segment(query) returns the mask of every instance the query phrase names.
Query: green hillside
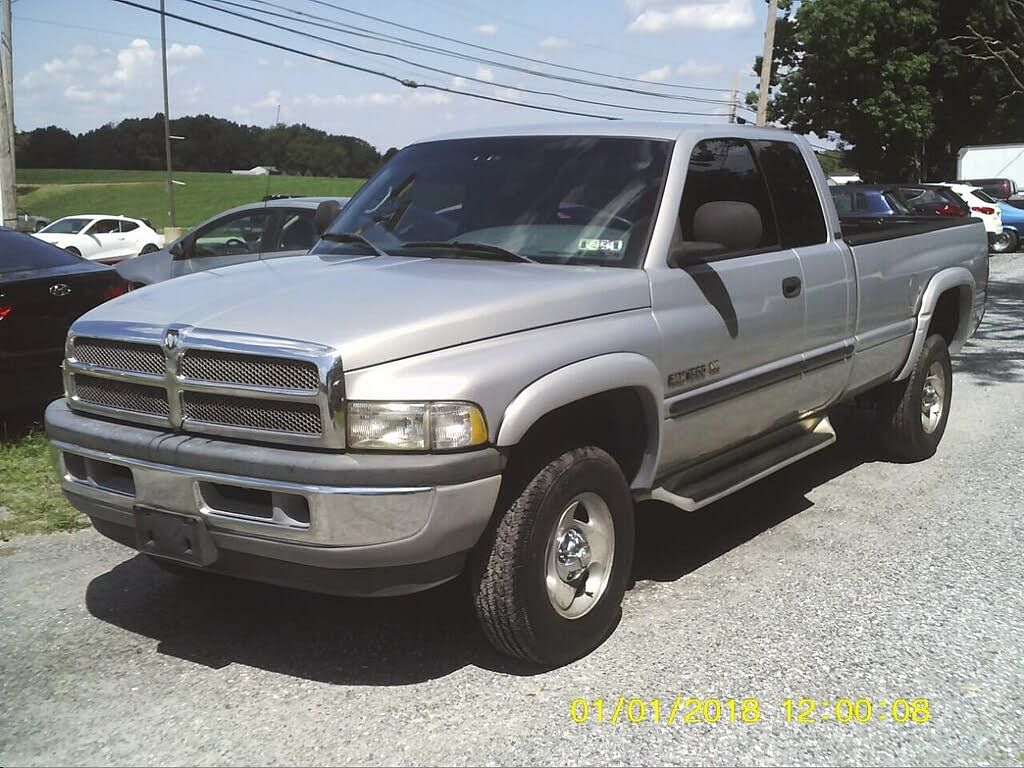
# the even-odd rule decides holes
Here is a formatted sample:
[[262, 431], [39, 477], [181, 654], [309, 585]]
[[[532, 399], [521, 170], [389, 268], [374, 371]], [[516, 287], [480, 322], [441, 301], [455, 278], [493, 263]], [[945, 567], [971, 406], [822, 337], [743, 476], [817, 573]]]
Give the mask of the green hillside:
[[[18, 169], [18, 206], [52, 219], [72, 214], [86, 213], [119, 214], [149, 219], [159, 231], [167, 224], [167, 200], [163, 172], [100, 170]], [[178, 226], [188, 228], [221, 211], [240, 204], [259, 201], [267, 194], [293, 194], [313, 196], [350, 196], [362, 185], [363, 179], [290, 176], [250, 177], [219, 173], [179, 172], [173, 176], [186, 185], [176, 185], [175, 194]]]

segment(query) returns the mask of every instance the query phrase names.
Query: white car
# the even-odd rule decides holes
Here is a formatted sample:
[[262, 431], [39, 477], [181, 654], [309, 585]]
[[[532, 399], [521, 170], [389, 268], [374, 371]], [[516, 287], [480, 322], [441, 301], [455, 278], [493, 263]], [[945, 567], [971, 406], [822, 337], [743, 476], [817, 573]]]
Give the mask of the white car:
[[983, 189], [971, 185], [943, 182], [944, 186], [948, 187], [965, 201], [970, 209], [970, 215], [983, 221], [991, 245], [998, 238], [1003, 237], [1002, 214], [997, 200], [988, 195]]
[[65, 217], [50, 224], [33, 236], [87, 259], [107, 263], [114, 263], [130, 257], [159, 250], [164, 244], [163, 236], [157, 233], [147, 221], [119, 216], [85, 214]]

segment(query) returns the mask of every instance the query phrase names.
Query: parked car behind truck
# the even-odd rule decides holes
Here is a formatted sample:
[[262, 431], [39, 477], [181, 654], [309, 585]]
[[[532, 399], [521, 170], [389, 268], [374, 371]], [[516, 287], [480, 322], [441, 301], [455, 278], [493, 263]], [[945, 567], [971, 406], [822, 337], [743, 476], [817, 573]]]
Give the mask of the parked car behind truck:
[[810, 145], [787, 132], [747, 127], [615, 123], [518, 128], [417, 143], [399, 152], [348, 204], [310, 255], [203, 272], [132, 293], [86, 315], [70, 330], [65, 368], [68, 397], [49, 406], [46, 419], [64, 492], [99, 531], [178, 571], [223, 573], [349, 595], [414, 593], [468, 572], [474, 608], [487, 637], [501, 652], [547, 665], [566, 663], [598, 646], [615, 626], [632, 567], [636, 502], [654, 498], [691, 512], [835, 442], [831, 409], [856, 397], [874, 405], [883, 446], [898, 461], [931, 457], [943, 436], [953, 396], [950, 358], [974, 332], [984, 313], [988, 263], [984, 226], [969, 218], [918, 217], [914, 225], [871, 226], [839, 217]]
[[117, 268], [121, 275], [136, 286], [146, 285], [195, 272], [238, 264], [263, 258], [277, 258], [307, 253], [320, 237], [316, 216], [318, 205], [325, 201], [333, 201], [342, 207], [349, 198], [297, 197], [281, 197], [254, 204], [239, 206], [210, 218], [163, 249], [122, 262]]

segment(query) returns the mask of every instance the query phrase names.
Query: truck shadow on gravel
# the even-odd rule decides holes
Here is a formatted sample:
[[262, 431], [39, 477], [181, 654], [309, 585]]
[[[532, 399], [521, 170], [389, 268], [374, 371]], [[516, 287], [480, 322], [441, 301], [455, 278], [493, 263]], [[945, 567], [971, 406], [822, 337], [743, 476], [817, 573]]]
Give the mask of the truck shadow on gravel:
[[1024, 281], [991, 281], [988, 290], [986, 315], [978, 331], [961, 352], [953, 359], [955, 373], [969, 375], [979, 386], [987, 386], [1024, 381]]
[[[504, 657], [491, 648], [477, 626], [463, 579], [415, 596], [356, 600], [327, 596], [219, 577], [180, 578], [163, 572], [139, 554], [92, 580], [87, 589], [86, 604], [92, 615], [115, 626], [158, 641], [158, 652], [217, 669], [236, 663], [304, 679], [335, 684], [394, 686], [440, 678], [469, 665], [516, 676], [536, 675], [543, 670]], [[639, 506], [637, 548], [634, 573], [636, 581], [674, 581], [813, 505], [804, 493], [870, 459], [861, 441], [851, 438], [694, 515], [652, 501]]]

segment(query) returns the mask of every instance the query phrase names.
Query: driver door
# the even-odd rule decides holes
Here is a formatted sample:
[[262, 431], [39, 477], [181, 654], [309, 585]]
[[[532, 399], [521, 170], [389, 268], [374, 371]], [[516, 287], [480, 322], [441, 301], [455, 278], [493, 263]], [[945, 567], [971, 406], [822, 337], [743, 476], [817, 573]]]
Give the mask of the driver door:
[[195, 233], [187, 240], [180, 256], [176, 256], [171, 266], [171, 278], [187, 274], [258, 260], [266, 250], [276, 228], [275, 224], [276, 218], [275, 212], [266, 208], [235, 213], [212, 222]]

